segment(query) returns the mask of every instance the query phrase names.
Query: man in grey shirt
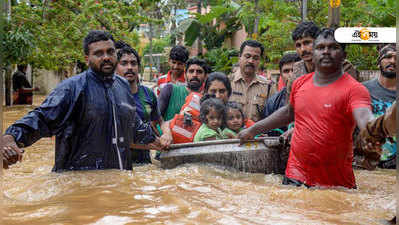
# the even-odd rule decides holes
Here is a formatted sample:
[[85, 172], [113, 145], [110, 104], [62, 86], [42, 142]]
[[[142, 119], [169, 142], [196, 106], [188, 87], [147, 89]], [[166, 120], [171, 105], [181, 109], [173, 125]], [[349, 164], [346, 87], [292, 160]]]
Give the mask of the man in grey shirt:
[[[396, 50], [394, 44], [388, 44], [376, 49], [379, 51], [378, 63], [381, 73], [377, 78], [367, 81], [363, 83], [365, 87], [369, 90], [371, 98], [372, 104], [372, 109], [373, 113], [376, 117], [384, 114], [387, 109], [392, 105], [396, 98], [396, 56]], [[380, 160], [379, 167], [386, 168], [396, 168], [396, 140], [389, 138], [386, 142], [382, 147], [382, 154]]]

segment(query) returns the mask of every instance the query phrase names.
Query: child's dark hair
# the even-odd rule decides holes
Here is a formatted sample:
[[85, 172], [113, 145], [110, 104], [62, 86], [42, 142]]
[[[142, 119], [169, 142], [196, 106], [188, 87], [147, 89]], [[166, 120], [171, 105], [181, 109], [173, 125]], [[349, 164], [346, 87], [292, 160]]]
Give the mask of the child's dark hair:
[[[200, 114], [200, 118], [201, 122], [207, 124], [208, 122], [206, 117], [212, 109], [219, 113], [222, 117], [223, 122], [224, 121], [225, 113], [225, 106], [223, 102], [219, 99], [210, 97], [210, 95], [205, 95], [201, 100]], [[205, 100], [204, 98], [205, 96]]]
[[241, 104], [238, 103], [234, 101], [229, 101], [228, 103], [227, 101], [226, 108], [226, 116], [227, 114], [229, 109], [232, 109], [239, 110], [241, 114], [243, 119], [245, 118]]

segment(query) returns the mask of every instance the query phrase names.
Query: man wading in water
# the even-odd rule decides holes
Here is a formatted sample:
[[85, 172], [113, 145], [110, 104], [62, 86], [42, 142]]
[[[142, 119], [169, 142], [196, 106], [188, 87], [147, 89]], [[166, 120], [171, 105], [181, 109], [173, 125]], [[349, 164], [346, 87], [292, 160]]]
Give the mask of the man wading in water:
[[[116, 73], [124, 77], [128, 80], [133, 95], [135, 100], [137, 113], [143, 122], [151, 124], [155, 132], [157, 131], [156, 126], [158, 123], [162, 129], [163, 134], [160, 138], [161, 145], [168, 146], [172, 143], [172, 138], [169, 127], [165, 125], [159, 111], [157, 99], [155, 93], [151, 89], [140, 83], [139, 78], [140, 63], [141, 61], [137, 51], [126, 44], [126, 45], [119, 50], [117, 54], [118, 62], [116, 68]], [[133, 153], [133, 162], [136, 164], [144, 164], [151, 163], [151, 159], [149, 150], [137, 149], [132, 149]]]
[[308, 187], [313, 186], [333, 187], [338, 186], [349, 188], [356, 188], [355, 178], [352, 167], [353, 154], [352, 145], [352, 134], [356, 124], [360, 129], [364, 129], [368, 121], [372, 120], [373, 116], [370, 107], [370, 97], [365, 87], [359, 83], [347, 73], [344, 73], [342, 67], [346, 54], [344, 50], [345, 46], [336, 42], [334, 38], [334, 31], [330, 29], [323, 29], [313, 43], [313, 61], [316, 70], [297, 79], [293, 85], [289, 103], [268, 117], [258, 122], [251, 127], [240, 132], [238, 136], [242, 142], [251, 139], [256, 135], [286, 125], [295, 120], [295, 126], [291, 144], [290, 152], [283, 184], [287, 184], [299, 186], [303, 184]]
[[147, 144], [152, 143], [152, 147], [160, 149], [159, 139], [155, 138], [149, 125], [144, 124], [136, 113], [135, 102], [130, 90], [129, 83], [124, 79], [114, 74], [116, 63], [116, 57], [114, 39], [109, 33], [102, 31], [91, 31], [84, 39], [84, 51], [89, 70], [65, 80], [56, 87], [39, 107], [32, 111], [9, 127], [2, 138], [4, 147], [0, 150], [5, 158], [4, 167], [15, 163], [22, 158], [22, 147], [28, 147], [43, 137], [56, 136], [55, 151], [55, 164], [53, 170], [59, 172], [66, 170], [123, 169], [132, 170], [132, 153], [129, 149], [131, 143]]

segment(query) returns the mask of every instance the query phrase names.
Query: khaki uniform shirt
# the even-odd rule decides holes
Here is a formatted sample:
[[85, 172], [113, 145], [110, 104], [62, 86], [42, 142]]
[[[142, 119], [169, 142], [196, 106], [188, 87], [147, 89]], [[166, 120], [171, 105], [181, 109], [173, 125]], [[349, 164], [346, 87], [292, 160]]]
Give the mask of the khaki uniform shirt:
[[266, 99], [272, 95], [276, 92], [276, 88], [273, 84], [274, 82], [258, 75], [254, 78], [250, 84], [247, 84], [241, 74], [240, 70], [237, 70], [234, 74], [230, 75], [231, 80], [232, 94], [229, 100], [237, 102], [241, 104], [243, 108], [244, 115], [248, 118], [256, 122], [262, 118], [261, 113], [262, 115], [265, 105]]

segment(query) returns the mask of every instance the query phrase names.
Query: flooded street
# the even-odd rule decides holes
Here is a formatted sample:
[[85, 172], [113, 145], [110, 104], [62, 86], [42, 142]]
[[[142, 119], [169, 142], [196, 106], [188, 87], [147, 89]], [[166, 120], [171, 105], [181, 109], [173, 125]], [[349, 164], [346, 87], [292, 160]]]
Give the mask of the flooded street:
[[[115, 170], [56, 173], [51, 172], [54, 161], [54, 138], [44, 138], [31, 147], [27, 148], [22, 162], [3, 172], [3, 208], [5, 213], [1, 224], [12, 225], [28, 224], [33, 225], [64, 225], [91, 224], [95, 225], [144, 224], [297, 224], [363, 224], [367, 225], [380, 224], [382, 220], [393, 218], [396, 207], [394, 192], [396, 181], [396, 170], [355, 171], [358, 190], [337, 189], [329, 190], [298, 188], [281, 185], [281, 175], [253, 174], [229, 171], [214, 166], [198, 165], [188, 165], [169, 170], [160, 169], [156, 164], [139, 167], [134, 167], [133, 171], [122, 171]], [[32, 108], [27, 107], [12, 107], [4, 110], [5, 128]], [[34, 104], [38, 105], [44, 98], [35, 98]]]

